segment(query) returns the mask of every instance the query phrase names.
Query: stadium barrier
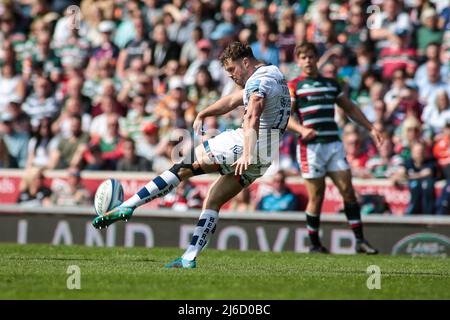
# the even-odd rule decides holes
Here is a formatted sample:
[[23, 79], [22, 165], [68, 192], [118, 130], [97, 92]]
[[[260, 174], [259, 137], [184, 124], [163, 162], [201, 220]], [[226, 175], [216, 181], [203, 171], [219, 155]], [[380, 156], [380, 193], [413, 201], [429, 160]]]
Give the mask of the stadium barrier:
[[[139, 208], [131, 220], [126, 223], [121, 222], [111, 225], [107, 230], [97, 230], [91, 226], [91, 221], [94, 217], [94, 208], [66, 207], [27, 207], [15, 205], [0, 205], [0, 242], [13, 242], [21, 244], [34, 243], [45, 243], [57, 245], [77, 245], [113, 247], [118, 246], [170, 247], [187, 248], [198, 220], [199, 211], [180, 212], [163, 209], [156, 210]], [[307, 252], [309, 241], [305, 221], [305, 215], [298, 212], [280, 213], [237, 213], [226, 211], [221, 213], [217, 231], [208, 246], [219, 250], [236, 249], [244, 251], [251, 250], [281, 252], [286, 251]], [[447, 257], [450, 253], [450, 217], [428, 216], [415, 216], [401, 217], [381, 215], [363, 216], [365, 232], [368, 239], [383, 255], [435, 256]], [[334, 254], [353, 254], [355, 242], [352, 232], [347, 226], [345, 216], [341, 214], [323, 216], [321, 227], [323, 242]]]
[[[391, 181], [380, 179], [354, 179], [354, 185], [356, 190], [359, 195], [382, 195], [388, 204], [393, 214], [400, 216], [404, 214], [410, 199], [410, 194], [406, 186], [394, 186]], [[156, 175], [152, 173], [132, 172], [103, 172], [82, 171], [82, 182], [89, 191], [94, 195], [96, 189], [103, 180], [109, 178], [116, 178], [120, 180], [124, 188], [126, 198], [134, 194], [144, 185]], [[25, 170], [4, 169], [0, 169], [0, 203], [9, 204], [16, 203], [19, 193], [19, 185]], [[332, 213], [336, 213], [343, 208], [342, 199], [336, 187], [335, 187], [328, 178], [323, 206], [323, 214]], [[300, 177], [287, 177], [287, 183], [291, 189], [299, 198], [301, 205], [301, 210], [305, 208], [307, 200], [307, 193], [303, 181]], [[272, 179], [263, 177], [250, 186], [250, 190], [252, 195], [252, 199], [259, 199], [271, 191], [268, 185]], [[51, 187], [65, 183], [66, 171], [60, 170], [56, 171], [45, 171], [46, 183]], [[215, 175], [198, 176], [191, 179], [192, 183], [199, 188], [202, 194], [206, 195], [209, 184], [215, 179]], [[157, 208], [157, 202], [154, 201], [146, 205], [146, 208], [151, 209]], [[441, 181], [436, 184], [436, 193], [439, 194], [444, 183]], [[228, 203], [223, 209], [228, 209]]]

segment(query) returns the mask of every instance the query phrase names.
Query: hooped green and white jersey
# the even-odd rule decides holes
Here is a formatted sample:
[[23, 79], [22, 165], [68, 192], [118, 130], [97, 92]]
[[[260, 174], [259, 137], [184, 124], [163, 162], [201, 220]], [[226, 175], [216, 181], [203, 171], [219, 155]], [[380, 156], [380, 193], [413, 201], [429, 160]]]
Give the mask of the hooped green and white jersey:
[[[295, 87], [295, 110], [299, 117], [300, 123], [306, 127], [313, 128], [317, 133], [317, 137], [307, 142], [307, 144], [316, 143], [326, 143], [340, 140], [338, 128], [335, 118], [335, 106], [336, 100], [342, 93], [341, 87], [336, 80], [319, 76], [318, 78], [302, 77], [292, 80], [296, 82]], [[306, 143], [302, 141], [302, 144]]]

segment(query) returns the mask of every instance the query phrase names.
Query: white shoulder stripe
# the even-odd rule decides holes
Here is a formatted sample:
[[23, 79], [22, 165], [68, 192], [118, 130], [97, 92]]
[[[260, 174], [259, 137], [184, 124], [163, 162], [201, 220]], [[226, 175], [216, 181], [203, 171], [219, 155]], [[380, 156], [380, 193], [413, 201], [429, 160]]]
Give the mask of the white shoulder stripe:
[[331, 104], [326, 104], [328, 105], [315, 105], [308, 107], [304, 108], [300, 108], [300, 111], [301, 113], [306, 112], [318, 110], [333, 109], [335, 108], [335, 106]]
[[333, 92], [337, 91], [337, 88], [333, 87], [317, 87], [319, 88], [314, 88], [300, 89], [295, 92], [300, 95], [301, 94], [311, 93], [324, 92]]
[[303, 122], [304, 125], [308, 125], [312, 124], [328, 122], [335, 122], [334, 118], [332, 117], [320, 117], [322, 118], [317, 118], [313, 119], [305, 120]]

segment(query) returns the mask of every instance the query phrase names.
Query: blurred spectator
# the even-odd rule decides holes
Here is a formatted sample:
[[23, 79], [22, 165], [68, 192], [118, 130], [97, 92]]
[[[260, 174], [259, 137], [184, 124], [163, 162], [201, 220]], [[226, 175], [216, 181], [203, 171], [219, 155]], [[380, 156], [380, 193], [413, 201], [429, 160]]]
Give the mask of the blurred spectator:
[[414, 82], [419, 86], [420, 86], [427, 82], [427, 66], [426, 62], [433, 60], [440, 64], [440, 69], [441, 79], [448, 79], [449, 71], [449, 66], [445, 62], [444, 54], [445, 52], [443, 48], [440, 43], [430, 42], [426, 48], [424, 60], [423, 62], [417, 69], [414, 76]]
[[155, 93], [159, 96], [166, 94], [169, 90], [169, 81], [174, 77], [179, 77], [181, 76], [180, 71], [180, 65], [178, 61], [179, 60], [173, 59], [169, 60], [158, 76], [153, 78], [155, 81], [156, 91]]
[[417, 31], [416, 38], [417, 46], [418, 50], [421, 55], [425, 52], [425, 50], [429, 43], [435, 42], [438, 43], [442, 43], [444, 33], [443, 29], [438, 28], [438, 15], [434, 8], [429, 7], [422, 11], [420, 19], [422, 24]]
[[402, 12], [400, 0], [385, 0], [382, 5], [382, 11], [374, 14], [374, 18], [369, 21], [370, 25], [370, 35], [372, 40], [376, 42], [376, 48], [379, 50], [392, 46], [394, 42], [401, 42], [398, 38], [406, 34], [410, 34], [412, 26], [408, 13]]
[[14, 131], [18, 132], [27, 133], [31, 132], [31, 128], [30, 119], [28, 115], [22, 110], [22, 105], [20, 101], [21, 100], [12, 99], [9, 103], [5, 112], [11, 114], [13, 119], [12, 128], [13, 126]]
[[87, 166], [86, 168], [90, 170], [114, 170], [119, 160], [124, 154], [124, 145], [125, 141], [122, 138], [119, 131], [119, 117], [115, 114], [109, 114], [105, 119], [107, 128], [105, 133], [102, 135], [92, 135], [87, 149], [83, 154], [83, 158]]
[[433, 150], [433, 157], [437, 160], [439, 168], [446, 182], [445, 186], [442, 189], [441, 194], [438, 199], [436, 205], [436, 214], [442, 215], [446, 215], [450, 214], [450, 118], [443, 129], [441, 134], [436, 137], [436, 141]]
[[21, 100], [25, 97], [25, 84], [22, 79], [21, 74], [16, 71], [15, 61], [13, 59], [10, 63], [6, 62], [1, 66], [0, 83], [0, 112], [5, 112], [8, 104], [12, 99]]
[[400, 127], [396, 128], [395, 134], [393, 138], [394, 146], [394, 150], [395, 154], [400, 155], [405, 161], [411, 157], [411, 146], [416, 142], [422, 142], [422, 132], [421, 128], [420, 123], [415, 117], [407, 117], [403, 122]]
[[[88, 98], [91, 102], [95, 103], [98, 98], [103, 94], [104, 88], [102, 87], [104, 79], [108, 79], [113, 83], [115, 90], [119, 91], [122, 87], [122, 83], [115, 75], [114, 70], [114, 66], [109, 59], [102, 59], [92, 63], [92, 67], [86, 75], [86, 79], [83, 83], [83, 86], [81, 91], [82, 95]], [[123, 86], [128, 83], [127, 81]]]
[[[62, 65], [71, 68], [83, 68], [86, 64], [88, 62], [89, 54], [91, 51], [91, 44], [79, 33], [83, 31], [73, 27], [69, 27], [66, 31], [68, 37], [65, 41], [59, 42], [54, 42], [53, 46], [55, 49], [55, 55], [62, 60], [61, 61]], [[71, 19], [75, 18], [75, 15], [72, 15]]]
[[257, 205], [256, 209], [258, 210], [271, 212], [276, 211], [292, 211], [298, 209], [298, 202], [297, 197], [293, 194], [289, 188], [286, 183], [286, 176], [284, 171], [280, 171], [273, 177], [272, 188], [272, 192], [261, 199]]
[[178, 32], [176, 42], [179, 44], [186, 42], [193, 30], [197, 26], [201, 26], [204, 33], [205, 37], [209, 37], [213, 30], [215, 25], [215, 21], [212, 18], [214, 11], [212, 7], [212, 3], [207, 1], [197, 0], [192, 0], [190, 3], [190, 12], [182, 21], [181, 26]]
[[346, 153], [346, 157], [350, 165], [353, 176], [357, 178], [367, 178], [371, 176], [366, 167], [366, 164], [369, 158], [367, 153], [363, 151], [362, 146], [362, 142], [360, 134], [357, 132], [344, 135], [343, 140], [344, 148]]
[[124, 48], [129, 42], [133, 40], [136, 35], [136, 31], [133, 23], [133, 19], [141, 17], [143, 13], [140, 6], [140, 2], [137, 0], [131, 0], [120, 3], [121, 2], [117, 3], [120, 11], [112, 14], [119, 18], [119, 23], [114, 36], [114, 43], [120, 48]]
[[328, 61], [327, 57], [332, 54], [337, 49], [338, 51], [341, 46], [338, 42], [334, 22], [331, 20], [325, 20], [319, 27], [320, 35], [319, 39], [320, 39], [317, 43], [317, 48], [320, 54], [324, 56], [320, 58], [323, 60]]
[[57, 184], [53, 183], [52, 188], [52, 194], [51, 196], [52, 204], [58, 206], [90, 206], [92, 203], [92, 198], [90, 193], [84, 186], [81, 181], [81, 175], [79, 170], [75, 168], [70, 168], [68, 171], [66, 181]]
[[190, 39], [182, 45], [180, 56], [180, 64], [185, 71], [191, 63], [198, 57], [198, 43], [204, 36], [202, 28], [198, 26], [193, 29]]
[[183, 80], [186, 85], [194, 85], [200, 68], [207, 68], [211, 76], [212, 80], [223, 88], [228, 80], [225, 80], [228, 78], [224, 73], [223, 69], [219, 60], [213, 58], [211, 54], [212, 45], [210, 41], [205, 39], [201, 39], [197, 44], [198, 51], [198, 55], [196, 59], [192, 62], [186, 71]]
[[[147, 33], [145, 29], [145, 22], [142, 16], [139, 16], [133, 19], [133, 23], [135, 32], [135, 36], [134, 40], [130, 41], [120, 52], [117, 63], [117, 73], [120, 78], [124, 78], [126, 74], [125, 75], [125, 70], [131, 66], [131, 62], [135, 59], [139, 59], [142, 60], [143, 65], [147, 65], [150, 63], [152, 51], [150, 48], [150, 39], [147, 38]], [[134, 79], [129, 79], [132, 81]]]
[[234, 212], [246, 213], [255, 211], [255, 205], [256, 204], [252, 203], [251, 194], [249, 188], [244, 188], [241, 192], [236, 195], [231, 201], [229, 209], [230, 210]]
[[13, 168], [17, 168], [17, 164], [15, 160], [10, 154], [8, 149], [4, 141], [2, 136], [0, 136], [0, 168], [3, 169]]
[[378, 179], [389, 179], [399, 171], [401, 166], [403, 165], [404, 161], [400, 156], [393, 153], [393, 144], [390, 138], [388, 137], [379, 149], [379, 154], [370, 158], [366, 163], [367, 170], [370, 170], [371, 176]]
[[407, 86], [407, 87], [401, 89], [398, 95], [391, 102], [387, 104], [387, 113], [386, 115], [393, 125], [399, 126], [406, 118], [411, 117], [415, 118], [420, 119], [422, 113], [423, 105], [419, 102], [418, 93], [416, 88]]
[[26, 206], [32, 206], [36, 207], [47, 206], [51, 205], [51, 198], [52, 190], [46, 186], [42, 169], [33, 168], [24, 172], [22, 180], [19, 187], [20, 191], [17, 201], [18, 204]]
[[146, 23], [149, 25], [155, 25], [162, 17], [163, 11], [160, 5], [161, 5], [161, 1], [155, 0], [144, 0], [145, 6], [143, 9], [144, 17], [145, 15]]
[[426, 72], [427, 70], [426, 80], [418, 84], [419, 88], [419, 92], [420, 98], [422, 103], [426, 105], [434, 99], [434, 96], [439, 89], [443, 89], [450, 93], [450, 87], [447, 82], [443, 79], [441, 79], [441, 74], [440, 65], [438, 61], [434, 60], [429, 60], [426, 64]]
[[385, 47], [381, 49], [377, 63], [381, 67], [382, 71], [382, 75], [385, 80], [389, 80], [392, 76], [395, 71], [399, 69], [404, 69], [409, 76], [413, 76], [416, 70], [417, 66], [417, 54], [415, 49], [409, 46], [410, 42], [408, 33], [404, 32], [396, 36], [391, 40], [391, 44], [389, 47]]
[[90, 114], [83, 112], [82, 101], [77, 98], [72, 98], [72, 97], [67, 100], [63, 109], [58, 118], [54, 120], [51, 126], [51, 129], [54, 134], [59, 134], [61, 137], [66, 138], [70, 136], [71, 116], [80, 116], [82, 120], [82, 131], [88, 132], [90, 127], [91, 122], [91, 118]]
[[126, 138], [123, 143], [123, 156], [118, 161], [117, 166], [117, 170], [122, 171], [150, 172], [151, 170], [151, 165], [148, 160], [136, 154], [135, 145], [134, 141], [130, 138]]
[[195, 105], [196, 113], [204, 109], [215, 102], [220, 98], [219, 92], [217, 91], [215, 83], [207, 67], [201, 65], [197, 72], [196, 78], [194, 84], [188, 88], [188, 99]]
[[193, 122], [196, 114], [195, 111], [195, 106], [187, 98], [186, 88], [180, 77], [174, 77], [170, 80], [169, 87], [169, 93], [163, 97], [154, 111], [154, 113], [158, 118], [162, 126], [166, 128], [188, 128]]
[[[407, 88], [406, 82], [407, 78], [406, 70], [403, 68], [399, 68], [394, 71], [391, 78], [391, 83], [390, 88], [384, 95], [384, 100], [387, 106], [388, 113], [391, 114], [395, 108], [398, 104], [399, 96], [400, 98], [401, 91]], [[380, 93], [377, 97], [371, 96], [372, 101], [377, 100], [383, 97], [383, 87], [382, 83], [378, 83], [381, 87]]]
[[269, 38], [270, 32], [270, 28], [269, 24], [263, 21], [259, 21], [257, 25], [257, 42], [252, 43], [251, 46], [255, 58], [263, 61], [269, 64], [273, 64], [274, 65], [279, 66], [280, 62], [280, 56], [279, 58], [280, 53], [279, 48], [271, 42]]
[[422, 115], [422, 120], [425, 126], [430, 129], [434, 135], [439, 134], [444, 127], [445, 127], [446, 123], [450, 121], [450, 101], [449, 94], [445, 89], [441, 89], [436, 92], [434, 101], [430, 101], [430, 103], [426, 106]]
[[131, 107], [128, 112], [126, 117], [121, 119], [120, 124], [120, 128], [123, 136], [132, 138], [135, 142], [139, 140], [142, 136], [142, 129], [148, 124], [154, 122], [154, 116], [149, 114], [146, 110], [146, 101], [145, 97], [140, 95], [136, 95], [132, 100]]
[[308, 7], [308, 11], [306, 15], [309, 21], [307, 29], [307, 40], [311, 42], [320, 42], [322, 39], [322, 35], [320, 30], [320, 26], [325, 22], [330, 20], [330, 15], [331, 11], [330, 8], [331, 0], [319, 0]]
[[73, 77], [66, 82], [64, 88], [61, 88], [61, 96], [58, 98], [62, 105], [65, 106], [68, 99], [75, 99], [79, 101], [81, 105], [81, 109], [82, 113], [90, 113], [91, 109], [91, 99], [83, 94], [82, 90], [84, 81], [83, 77]]
[[410, 193], [410, 202], [407, 209], [406, 214], [430, 214], [434, 213], [434, 176], [436, 169], [434, 161], [425, 159], [425, 148], [421, 143], [415, 142], [411, 148], [411, 158], [407, 159], [401, 170], [402, 177], [407, 180]]
[[363, 44], [368, 43], [369, 39], [369, 31], [367, 27], [366, 28], [367, 17], [363, 7], [357, 4], [350, 5], [348, 23], [342, 33], [338, 35], [338, 39], [340, 43], [344, 43], [351, 48], [355, 49], [359, 47]]
[[151, 163], [152, 167], [154, 163], [157, 163], [166, 160], [161, 156], [164, 152], [164, 143], [160, 142], [159, 135], [159, 129], [157, 125], [149, 121], [142, 129], [142, 135], [139, 139], [135, 140], [136, 148], [136, 155], [137, 155], [146, 159]]
[[239, 16], [238, 10], [241, 9], [237, 6], [239, 5], [237, 1], [235, 0], [226, 0], [221, 2], [220, 7], [220, 14], [217, 15], [217, 20], [221, 23], [228, 23], [236, 27], [236, 32], [240, 32], [241, 30], [245, 28], [245, 25], [242, 21]]
[[[115, 25], [113, 21], [101, 21], [98, 26], [98, 30], [101, 35], [101, 40], [98, 46], [93, 49], [92, 55], [90, 59], [90, 63], [95, 63], [100, 60], [107, 59], [114, 63], [118, 57], [120, 51], [118, 47], [114, 43], [112, 37], [113, 32], [115, 29]], [[132, 45], [128, 43], [127, 49], [128, 49], [127, 53], [131, 50], [128, 48]], [[138, 42], [137, 38], [135, 41]]]
[[[105, 93], [100, 99], [99, 103], [93, 108], [98, 109], [92, 113], [98, 113], [93, 118], [91, 122], [89, 131], [91, 135], [95, 135], [102, 136], [106, 134], [107, 130], [107, 118], [111, 115], [115, 115], [119, 116], [124, 113], [121, 112], [122, 107], [113, 96], [110, 95], [110, 93]], [[104, 84], [105, 90], [114, 91], [112, 82], [105, 80]]]
[[218, 59], [223, 51], [229, 43], [235, 40], [238, 34], [235, 26], [230, 23], [224, 22], [218, 24], [214, 29], [210, 36], [210, 38], [214, 43], [212, 52], [212, 56], [214, 59]]
[[41, 75], [47, 75], [51, 80], [55, 82], [58, 80], [56, 76], [61, 74], [61, 61], [60, 57], [56, 56], [54, 48], [51, 45], [51, 40], [52, 34], [51, 25], [42, 19], [34, 22], [31, 27], [32, 29], [30, 38], [24, 45], [24, 49], [20, 56], [22, 63], [22, 70], [24, 78], [28, 83], [28, 85], [32, 85], [34, 79], [36, 67], [43, 69]]
[[168, 194], [160, 200], [159, 207], [168, 208], [177, 211], [185, 211], [189, 209], [200, 209], [202, 206], [202, 198], [199, 190], [189, 181], [185, 180], [186, 181], [182, 181], [178, 187], [174, 189]]
[[28, 168], [34, 167], [41, 168], [47, 168], [50, 160], [50, 154], [57, 150], [60, 139], [58, 136], [54, 136], [51, 130], [51, 120], [52, 119], [48, 118], [41, 119], [37, 128], [35, 132], [31, 138], [28, 145], [28, 154], [26, 166]]
[[22, 106], [23, 111], [30, 117], [32, 127], [36, 128], [38, 125], [40, 120], [45, 117], [52, 118], [56, 116], [59, 112], [59, 107], [55, 98], [52, 94], [52, 86], [48, 78], [44, 77], [40, 77], [36, 79], [33, 93], [27, 98]]
[[[162, 151], [159, 157], [152, 158], [152, 170], [158, 174], [163, 172], [171, 168], [171, 164], [181, 160], [179, 153], [177, 156], [176, 152], [179, 147], [179, 141], [172, 139], [173, 140], [166, 138], [161, 141]], [[174, 159], [175, 156], [178, 159]]]
[[2, 15], [0, 21], [0, 43], [1, 43], [7, 40], [10, 40], [18, 44], [18, 46], [22, 43], [26, 41], [26, 36], [24, 32], [25, 27], [31, 22], [22, 14], [13, 1], [2, 1], [3, 10]]
[[59, 143], [57, 149], [53, 151], [50, 155], [50, 161], [48, 167], [52, 169], [64, 169], [70, 167], [78, 167], [81, 165], [83, 153], [89, 140], [89, 134], [82, 132], [82, 122], [81, 117], [76, 115], [72, 115], [70, 119], [70, 136], [66, 138], [62, 138]]
[[166, 65], [168, 61], [174, 59], [178, 60], [180, 53], [181, 49], [177, 43], [169, 40], [166, 31], [163, 24], [157, 24], [153, 30], [153, 41], [150, 46], [150, 50], [151, 54], [149, 62], [153, 69], [152, 73], [156, 75], [160, 73], [158, 70]]
[[71, 37], [71, 32], [67, 32], [70, 30], [75, 29], [75, 27], [79, 28], [79, 34], [84, 37], [87, 33], [87, 26], [84, 19], [75, 20], [77, 18], [71, 10], [66, 9], [64, 12], [64, 16], [61, 17], [56, 24], [55, 29], [53, 33], [53, 39], [52, 41], [53, 47], [60, 47], [67, 43]]
[[12, 114], [8, 112], [0, 114], [0, 135], [2, 139], [5, 144], [10, 156], [12, 157], [12, 163], [17, 164], [18, 168], [24, 168], [26, 165], [28, 146], [29, 138], [29, 134], [25, 132], [17, 132], [14, 127], [14, 119]]
[[294, 52], [296, 43], [296, 39], [294, 34], [294, 30], [296, 21], [296, 17], [295, 12], [293, 8], [286, 8], [281, 14], [279, 20], [278, 31], [279, 31], [276, 44], [279, 49], [279, 56], [281, 64], [290, 63], [295, 60], [294, 56]]

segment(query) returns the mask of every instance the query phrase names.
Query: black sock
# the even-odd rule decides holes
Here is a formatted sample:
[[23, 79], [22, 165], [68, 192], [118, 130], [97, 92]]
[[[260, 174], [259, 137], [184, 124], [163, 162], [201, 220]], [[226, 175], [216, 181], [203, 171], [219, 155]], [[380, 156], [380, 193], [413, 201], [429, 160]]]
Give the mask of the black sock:
[[321, 246], [321, 243], [319, 237], [320, 217], [321, 216], [314, 216], [307, 212], [306, 211], [307, 228], [310, 240], [312, 245], [315, 246]]
[[348, 223], [350, 227], [353, 231], [356, 239], [359, 240], [363, 240], [364, 238], [363, 233], [363, 229], [361, 220], [360, 207], [358, 203], [357, 202], [347, 203], [348, 202], [344, 203], [346, 218], [347, 216]]

